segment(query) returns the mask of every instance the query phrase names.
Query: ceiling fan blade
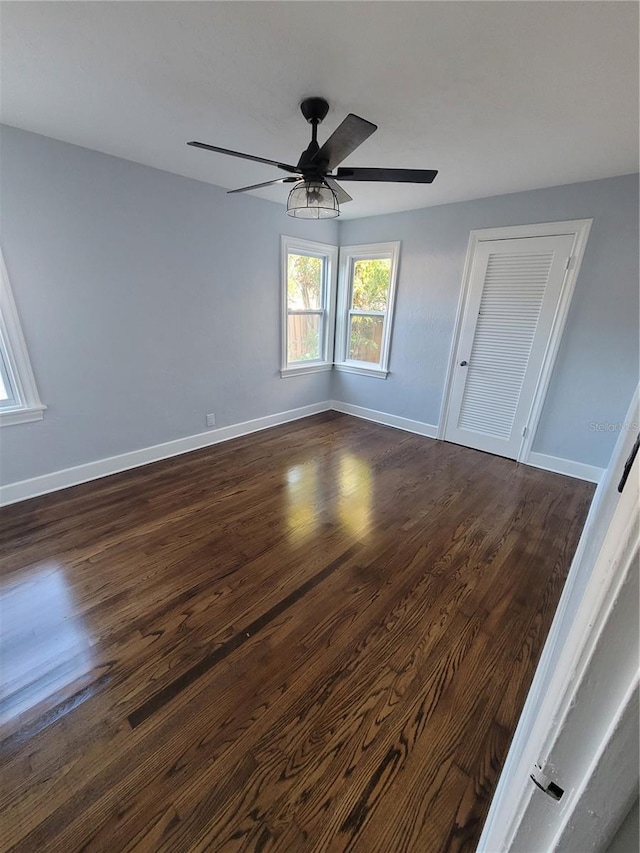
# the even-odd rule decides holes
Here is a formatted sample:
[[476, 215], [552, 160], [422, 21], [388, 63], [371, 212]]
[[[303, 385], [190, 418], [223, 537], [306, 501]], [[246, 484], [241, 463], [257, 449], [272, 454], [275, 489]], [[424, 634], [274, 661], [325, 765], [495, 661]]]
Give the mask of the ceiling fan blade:
[[339, 204], [343, 204], [353, 200], [351, 196], [333, 179], [329, 176], [325, 176], [324, 180], [328, 185], [333, 190], [336, 195]]
[[283, 170], [294, 173], [298, 171], [296, 167], [291, 165], [282, 163], [272, 160], [219, 147], [196, 141], [188, 141], [187, 145], [228, 155], [240, 158], [272, 165]]
[[326, 162], [327, 171], [331, 171], [373, 133], [377, 130], [377, 126], [372, 123], [353, 114], [349, 114], [320, 148], [311, 161], [317, 163]]
[[436, 170], [406, 169], [366, 168], [348, 168], [339, 168], [334, 178], [341, 180], [368, 181], [399, 182], [428, 183], [432, 183], [439, 171]]
[[273, 180], [252, 185], [237, 189], [227, 191], [228, 194], [239, 193], [248, 191], [272, 185], [291, 182], [297, 182], [303, 178], [300, 176], [292, 176]]

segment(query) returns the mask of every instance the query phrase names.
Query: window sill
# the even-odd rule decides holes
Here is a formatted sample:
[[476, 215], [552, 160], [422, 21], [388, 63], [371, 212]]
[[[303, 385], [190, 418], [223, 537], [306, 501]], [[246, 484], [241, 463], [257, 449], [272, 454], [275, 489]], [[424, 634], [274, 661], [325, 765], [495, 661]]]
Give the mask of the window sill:
[[0, 427], [32, 422], [42, 420], [44, 416], [45, 405], [40, 404], [29, 407], [4, 411], [0, 410]]
[[342, 372], [350, 373], [382, 379], [387, 379], [390, 371], [376, 367], [369, 367], [354, 365], [343, 363], [338, 363], [334, 365], [335, 370]]
[[329, 371], [332, 369], [333, 365], [329, 363], [323, 363], [319, 364], [311, 364], [298, 367], [290, 367], [282, 369], [280, 371], [281, 378], [289, 378], [298, 375], [304, 375]]

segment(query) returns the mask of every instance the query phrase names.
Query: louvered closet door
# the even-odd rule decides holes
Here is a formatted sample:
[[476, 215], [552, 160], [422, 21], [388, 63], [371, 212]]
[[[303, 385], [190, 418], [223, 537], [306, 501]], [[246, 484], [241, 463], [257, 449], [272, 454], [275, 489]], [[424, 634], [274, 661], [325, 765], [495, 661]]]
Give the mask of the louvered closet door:
[[574, 241], [574, 235], [488, 241], [478, 242], [472, 262], [469, 293], [464, 313], [444, 439], [511, 458], [517, 458], [532, 405]]

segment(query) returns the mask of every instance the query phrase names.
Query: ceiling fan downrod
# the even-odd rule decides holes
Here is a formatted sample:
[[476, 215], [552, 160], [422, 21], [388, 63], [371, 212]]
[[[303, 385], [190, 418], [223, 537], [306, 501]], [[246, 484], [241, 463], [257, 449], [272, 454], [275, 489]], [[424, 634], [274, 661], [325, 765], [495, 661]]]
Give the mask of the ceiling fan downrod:
[[301, 156], [297, 165], [299, 169], [310, 172], [310, 174], [305, 174], [305, 179], [311, 179], [314, 177], [319, 177], [319, 164], [311, 165], [320, 147], [317, 141], [317, 130], [318, 126], [327, 115], [329, 108], [329, 104], [325, 99], [318, 97], [312, 97], [306, 99], [301, 102], [300, 107], [301, 111], [307, 122], [311, 124], [312, 128], [312, 138], [310, 143]]

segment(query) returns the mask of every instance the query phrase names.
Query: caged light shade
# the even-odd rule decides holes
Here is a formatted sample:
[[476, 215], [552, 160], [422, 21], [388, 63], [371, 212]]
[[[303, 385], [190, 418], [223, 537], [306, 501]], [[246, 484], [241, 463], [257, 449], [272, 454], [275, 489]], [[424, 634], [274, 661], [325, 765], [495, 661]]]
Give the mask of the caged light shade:
[[287, 203], [287, 214], [296, 218], [313, 219], [336, 218], [339, 214], [339, 206], [336, 194], [324, 181], [316, 181], [308, 180], [295, 184], [289, 195]]

